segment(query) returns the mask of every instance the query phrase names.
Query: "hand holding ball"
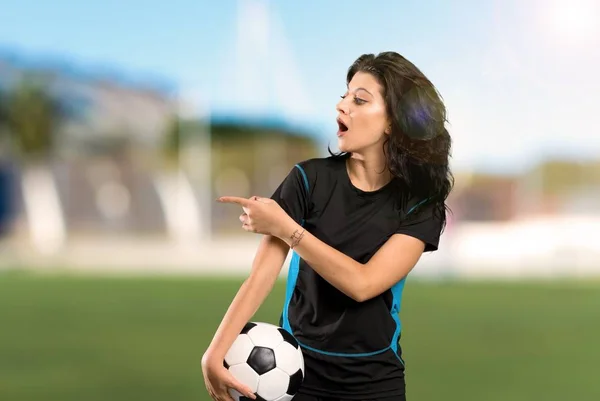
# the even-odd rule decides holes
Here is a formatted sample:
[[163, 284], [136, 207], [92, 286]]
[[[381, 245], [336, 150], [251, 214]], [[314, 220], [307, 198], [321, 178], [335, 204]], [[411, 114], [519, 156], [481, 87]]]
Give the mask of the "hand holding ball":
[[[294, 337], [284, 329], [267, 323], [255, 322], [248, 322], [234, 342], [225, 356], [224, 365], [237, 380], [251, 388], [259, 401], [290, 401], [297, 392], [304, 379], [304, 363], [302, 351]], [[235, 401], [248, 399], [232, 389], [230, 393]]]

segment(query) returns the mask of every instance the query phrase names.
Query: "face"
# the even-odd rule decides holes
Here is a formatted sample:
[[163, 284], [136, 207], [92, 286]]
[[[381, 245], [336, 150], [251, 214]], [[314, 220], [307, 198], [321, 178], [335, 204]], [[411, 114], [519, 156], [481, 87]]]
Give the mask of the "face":
[[361, 153], [377, 147], [382, 147], [384, 141], [389, 132], [389, 123], [386, 111], [386, 106], [382, 94], [382, 87], [370, 73], [357, 72], [348, 85], [348, 90], [342, 97], [336, 108], [338, 112], [338, 146], [340, 151], [345, 152]]

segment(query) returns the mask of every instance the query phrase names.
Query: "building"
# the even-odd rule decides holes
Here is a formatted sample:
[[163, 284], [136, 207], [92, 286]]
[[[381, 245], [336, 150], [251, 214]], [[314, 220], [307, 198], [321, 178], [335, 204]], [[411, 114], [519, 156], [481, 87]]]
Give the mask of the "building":
[[[316, 156], [318, 152], [314, 139], [300, 128], [287, 125], [284, 121], [269, 118], [250, 121], [234, 116], [213, 116], [209, 125], [206, 121], [186, 121], [173, 132], [171, 124], [178, 116], [177, 86], [163, 80], [148, 80], [132, 79], [119, 72], [85, 68], [68, 62], [43, 59], [0, 50], [0, 89], [7, 90], [28, 74], [46, 78], [51, 92], [66, 110], [57, 137], [60, 142], [47, 166], [49, 193], [39, 194], [38, 199], [56, 199], [57, 209], [46, 205], [48, 213], [54, 213], [70, 237], [77, 235], [140, 235], [161, 236], [176, 235], [176, 227], [185, 221], [188, 227], [209, 224], [208, 230], [218, 232], [231, 228], [238, 216], [212, 212], [213, 195], [226, 193], [244, 196], [255, 194], [269, 195], [298, 160]], [[15, 232], [26, 235], [32, 231], [36, 222], [26, 217], [36, 214], [26, 210], [27, 182], [24, 167], [15, 162], [12, 196], [16, 217]], [[169, 133], [175, 135], [175, 164], [167, 162], [165, 148]], [[189, 213], [180, 218], [176, 207], [186, 196]], [[41, 191], [41, 186], [32, 184], [34, 192]], [[190, 224], [189, 220], [199, 220], [203, 216], [202, 223]]]

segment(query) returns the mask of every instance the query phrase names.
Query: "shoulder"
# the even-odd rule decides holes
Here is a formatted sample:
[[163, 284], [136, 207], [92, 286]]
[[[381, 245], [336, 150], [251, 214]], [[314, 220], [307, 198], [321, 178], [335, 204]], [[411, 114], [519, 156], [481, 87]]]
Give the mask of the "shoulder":
[[445, 212], [444, 205], [437, 203], [430, 199], [424, 199], [414, 198], [409, 200], [407, 207], [405, 210], [396, 234], [406, 234], [420, 239], [426, 243], [425, 252], [434, 251], [438, 249], [441, 234], [445, 224]]
[[313, 158], [296, 163], [294, 167], [304, 180], [307, 187], [312, 190], [317, 186], [324, 186], [318, 184], [329, 184], [336, 180], [343, 168], [345, 168], [345, 158], [337, 156]]
[[345, 157], [341, 156], [330, 156], [328, 157], [312, 158], [296, 163], [295, 167], [304, 172], [308, 176], [325, 175], [325, 174], [339, 171], [341, 167], [345, 166]]
[[331, 156], [325, 157], [313, 158], [298, 162], [296, 166], [307, 171], [314, 172], [325, 171], [336, 168], [343, 164], [345, 158], [338, 156]]
[[429, 198], [419, 197], [411, 197], [407, 202], [404, 209], [404, 217], [419, 215], [425, 211], [432, 211], [433, 202]]

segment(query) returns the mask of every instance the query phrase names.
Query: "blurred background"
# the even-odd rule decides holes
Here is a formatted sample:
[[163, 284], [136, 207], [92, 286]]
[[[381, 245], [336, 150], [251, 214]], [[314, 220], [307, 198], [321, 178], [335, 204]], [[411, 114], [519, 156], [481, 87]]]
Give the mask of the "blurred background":
[[[293, 2], [257, 0], [141, 2], [3, 1], [0, 13], [0, 400], [207, 400], [199, 361], [235, 292], [248, 273], [260, 238], [239, 229], [238, 208], [214, 203], [218, 195], [269, 196], [296, 162], [336, 151], [335, 105], [344, 92], [346, 69], [360, 54], [394, 50], [411, 59], [435, 84], [446, 101], [454, 144], [452, 164], [457, 186], [448, 201], [453, 212], [437, 253], [425, 255], [411, 274], [404, 295], [402, 317], [409, 400], [599, 400], [600, 330], [600, 135], [596, 115], [600, 85], [600, 1], [596, 0], [313, 1]], [[286, 264], [282, 278], [254, 319], [276, 323], [283, 304]]]

